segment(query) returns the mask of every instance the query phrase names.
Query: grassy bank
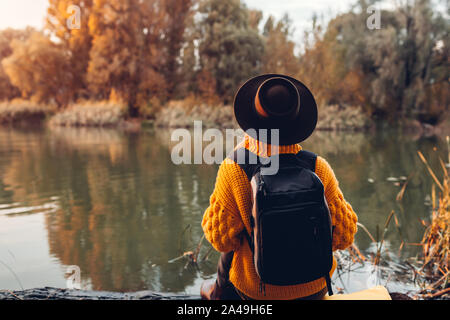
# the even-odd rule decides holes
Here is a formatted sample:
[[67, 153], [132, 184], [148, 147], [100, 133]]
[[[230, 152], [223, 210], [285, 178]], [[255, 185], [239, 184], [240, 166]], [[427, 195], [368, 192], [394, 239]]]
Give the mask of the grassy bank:
[[95, 127], [110, 127], [119, 125], [124, 120], [126, 113], [126, 106], [121, 104], [104, 101], [98, 102], [86, 102], [75, 104], [57, 113], [50, 119], [49, 124], [52, 126], [72, 126]]
[[171, 101], [155, 115], [155, 124], [157, 127], [174, 128], [181, 127], [186, 128], [193, 127], [195, 121], [202, 121], [205, 127], [214, 128], [237, 128], [238, 126], [234, 118], [234, 112], [232, 107], [227, 105], [221, 105], [211, 106], [204, 103], [198, 103], [180, 100], [181, 101]]
[[[137, 128], [141, 121], [149, 119], [156, 127], [169, 128], [188, 128], [193, 127], [195, 121], [202, 121], [204, 128], [238, 128], [232, 106], [218, 103], [206, 103], [201, 98], [190, 97], [182, 100], [174, 100], [153, 109], [150, 114], [144, 114], [130, 122], [127, 112], [127, 106], [121, 103], [106, 101], [86, 101], [75, 103], [63, 109], [57, 110], [55, 107], [33, 103], [25, 100], [17, 100], [0, 103], [0, 124], [13, 123], [41, 124], [47, 119], [50, 126], [76, 127], [127, 127], [132, 123], [133, 128]], [[328, 106], [319, 106], [319, 116], [317, 130], [338, 131], [365, 131], [375, 127], [375, 121], [359, 107], [332, 105]], [[396, 124], [403, 132], [421, 136], [442, 135], [450, 129], [450, 117], [435, 126], [421, 123], [416, 120], [409, 120]], [[394, 125], [384, 122], [386, 128]]]
[[24, 100], [12, 100], [14, 101], [0, 102], [0, 124], [32, 123], [40, 123], [46, 119], [46, 118], [54, 113], [56, 109], [53, 107], [39, 104]]
[[[192, 127], [195, 120], [202, 120], [204, 127], [225, 128], [237, 128], [237, 123], [234, 118], [234, 114], [233, 107], [228, 105], [215, 105], [213, 106], [200, 102], [181, 100], [170, 102], [156, 114], [155, 124], [159, 127], [166, 127], [170, 128], [183, 127]], [[319, 107], [319, 121], [317, 127], [320, 130], [347, 130], [354, 131], [365, 130], [372, 127], [373, 123], [368, 115], [363, 112], [361, 108], [357, 107], [345, 107], [333, 105], [327, 106]]]

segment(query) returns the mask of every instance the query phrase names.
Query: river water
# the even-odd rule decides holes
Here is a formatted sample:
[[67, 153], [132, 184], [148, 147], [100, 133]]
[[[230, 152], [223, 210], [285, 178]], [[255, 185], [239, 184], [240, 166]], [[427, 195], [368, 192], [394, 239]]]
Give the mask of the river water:
[[[121, 291], [152, 290], [156, 291], [197, 294], [202, 280], [213, 277], [216, 270], [217, 253], [212, 253], [207, 260], [201, 261], [211, 246], [205, 241], [202, 246], [198, 266], [189, 265], [185, 259], [175, 259], [184, 252], [195, 249], [202, 236], [201, 219], [214, 186], [218, 165], [174, 165], [171, 160], [170, 131], [148, 129], [133, 133], [109, 129], [65, 128], [0, 128], [0, 289], [16, 289], [49, 286], [66, 288], [67, 266], [78, 266], [81, 273], [81, 289]], [[395, 274], [405, 274], [402, 262], [405, 258], [414, 256], [418, 251], [416, 246], [406, 245], [399, 251], [401, 242], [415, 243], [420, 241], [424, 230], [419, 219], [429, 219], [431, 180], [416, 153], [420, 149], [429, 159], [433, 167], [438, 168], [438, 154], [445, 154], [446, 147], [443, 139], [399, 135], [392, 130], [375, 133], [317, 132], [301, 146], [326, 158], [333, 168], [346, 198], [352, 205], [361, 223], [375, 236], [383, 231], [385, 220], [393, 209], [398, 219], [400, 232], [392, 222], [386, 234], [385, 254], [390, 264], [374, 282], [372, 265], [368, 263], [349, 272], [345, 266], [332, 278], [336, 287], [349, 293], [377, 283], [385, 285], [391, 290], [400, 291], [414, 290], [414, 285], [409, 279], [397, 280]], [[360, 227], [355, 242], [365, 255], [370, 255], [375, 246]], [[401, 203], [395, 199], [400, 187], [395, 178], [411, 176]]]

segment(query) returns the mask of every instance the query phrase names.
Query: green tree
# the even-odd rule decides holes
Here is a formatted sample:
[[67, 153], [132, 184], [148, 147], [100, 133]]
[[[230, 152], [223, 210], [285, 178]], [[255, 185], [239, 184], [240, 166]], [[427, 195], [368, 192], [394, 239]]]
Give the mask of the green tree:
[[168, 87], [168, 95], [172, 96], [176, 87], [180, 83], [181, 77], [181, 50], [185, 42], [185, 34], [188, 23], [193, 13], [192, 6], [195, 0], [166, 0], [162, 2], [164, 6], [166, 20], [163, 32], [164, 36], [162, 45], [162, 49], [164, 52], [164, 63], [163, 72], [165, 76]]
[[[376, 77], [372, 85], [372, 102], [384, 109], [388, 109], [395, 116], [402, 118], [413, 117], [426, 122], [435, 123], [448, 109], [448, 104], [437, 110], [431, 110], [428, 92], [430, 88], [444, 82], [448, 84], [450, 73], [448, 55], [448, 35], [450, 31], [450, 24], [442, 15], [433, 10], [430, 0], [417, 0], [407, 2], [396, 11], [396, 19], [395, 23], [375, 34], [373, 41], [367, 43], [368, 54], [374, 60]], [[392, 103], [395, 103], [395, 108], [392, 108]]]
[[412, 118], [427, 122], [434, 123], [443, 118], [448, 109], [448, 101], [449, 55], [448, 42], [449, 24], [438, 11], [433, 8], [430, 0], [407, 1], [393, 10], [381, 10], [381, 30], [371, 30], [365, 26], [368, 17], [367, 8], [376, 1], [360, 0], [351, 11], [340, 15], [331, 20], [324, 33], [316, 26], [312, 33], [314, 44], [307, 46], [301, 58], [301, 75], [312, 81], [312, 87], [319, 95], [323, 103], [361, 105], [370, 113], [394, 120]]
[[201, 70], [210, 72], [213, 78], [216, 79], [216, 92], [226, 103], [232, 100], [234, 93], [240, 84], [248, 78], [257, 74], [261, 71], [261, 60], [264, 53], [264, 45], [263, 40], [257, 31], [249, 23], [248, 9], [242, 4], [240, 0], [201, 0], [199, 4], [199, 9], [200, 17], [197, 26], [197, 33], [199, 64]]

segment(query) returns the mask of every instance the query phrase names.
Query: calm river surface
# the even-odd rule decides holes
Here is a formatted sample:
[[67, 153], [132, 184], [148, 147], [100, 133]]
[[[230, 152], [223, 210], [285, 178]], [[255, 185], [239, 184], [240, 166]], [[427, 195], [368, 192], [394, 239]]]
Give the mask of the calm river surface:
[[[153, 290], [157, 291], [198, 294], [201, 281], [214, 275], [218, 255], [214, 253], [195, 268], [182, 259], [171, 261], [186, 251], [194, 249], [202, 236], [201, 219], [214, 186], [218, 165], [174, 165], [171, 160], [170, 132], [146, 130], [137, 133], [125, 133], [117, 130], [73, 128], [34, 129], [0, 128], [0, 289], [16, 289], [49, 286], [66, 288], [65, 272], [68, 266], [75, 265], [81, 269], [82, 289], [122, 291]], [[317, 132], [302, 146], [325, 157], [333, 167], [345, 196], [357, 213], [360, 221], [376, 236], [377, 228], [381, 231], [389, 213], [394, 209], [401, 225], [401, 234], [391, 225], [387, 233], [387, 247], [394, 262], [413, 255], [417, 247], [405, 246], [397, 259], [397, 254], [402, 238], [408, 242], [420, 242], [424, 229], [418, 219], [429, 218], [431, 181], [417, 155], [420, 149], [437, 169], [437, 154], [445, 154], [446, 147], [443, 139], [400, 136], [391, 132], [369, 133], [341, 133]], [[368, 285], [369, 266], [338, 277], [335, 273], [334, 284], [348, 292], [363, 289]], [[400, 188], [392, 178], [406, 177], [413, 173], [401, 204], [395, 200]], [[370, 252], [374, 246], [360, 227], [355, 241], [363, 252]], [[385, 273], [380, 283], [400, 291], [410, 289], [412, 284], [398, 283]], [[205, 240], [200, 255], [200, 259], [208, 250], [210, 246]]]

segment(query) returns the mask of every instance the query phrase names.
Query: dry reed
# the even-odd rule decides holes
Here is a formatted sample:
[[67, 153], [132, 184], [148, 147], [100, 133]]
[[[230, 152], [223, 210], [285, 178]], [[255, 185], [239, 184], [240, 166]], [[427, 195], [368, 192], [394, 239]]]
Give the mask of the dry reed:
[[[431, 221], [428, 223], [421, 221], [427, 227], [421, 242], [422, 252], [420, 259], [421, 266], [420, 271], [424, 272], [425, 276], [430, 284], [420, 293], [435, 298], [449, 293], [449, 281], [450, 277], [449, 264], [450, 242], [450, 190], [449, 186], [450, 182], [449, 174], [450, 160], [450, 146], [449, 137], [447, 137], [447, 145], [448, 159], [449, 163], [445, 164], [441, 157], [439, 160], [443, 173], [442, 181], [439, 181], [435, 173], [422, 153], [418, 151], [419, 157], [426, 167], [435, 184], [433, 184], [431, 189], [432, 207]], [[436, 193], [436, 185], [440, 191], [438, 195]]]
[[103, 127], [114, 126], [124, 119], [126, 112], [126, 108], [124, 105], [107, 101], [101, 101], [97, 102], [85, 102], [73, 105], [64, 110], [57, 113], [51, 118], [49, 124], [53, 126], [84, 126], [88, 127], [90, 126]]
[[30, 101], [18, 99], [14, 100], [0, 103], [0, 124], [10, 123], [25, 122], [39, 122], [45, 119], [50, 114], [54, 113], [55, 108], [51, 106], [34, 103]]

